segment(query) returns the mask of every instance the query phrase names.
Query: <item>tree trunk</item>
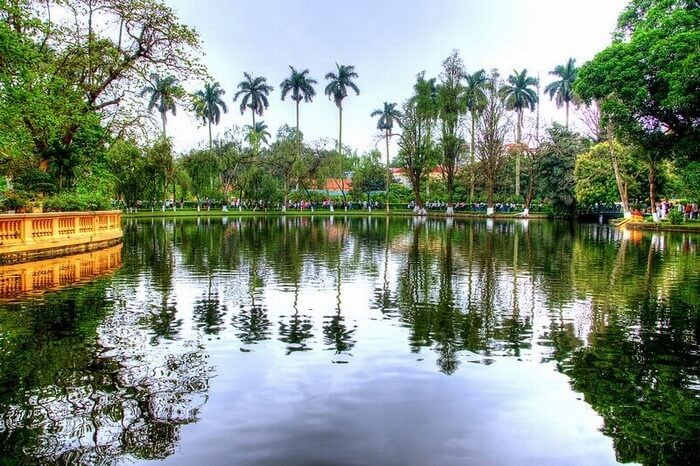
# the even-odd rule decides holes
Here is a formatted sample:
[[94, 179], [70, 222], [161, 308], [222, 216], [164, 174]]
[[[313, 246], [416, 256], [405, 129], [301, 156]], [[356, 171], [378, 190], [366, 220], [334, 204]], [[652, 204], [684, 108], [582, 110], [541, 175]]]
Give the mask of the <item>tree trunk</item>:
[[569, 103], [567, 100], [565, 103], [565, 126], [568, 131], [569, 128]]
[[339, 106], [339, 128], [338, 149], [338, 153], [341, 157], [342, 160], [342, 106]]
[[652, 216], [653, 214], [654, 221], [658, 221], [658, 214], [656, 210], [655, 202], [656, 188], [655, 184], [656, 172], [656, 167], [654, 161], [648, 161], [648, 168], [649, 172], [648, 176], [649, 182], [649, 196], [651, 208]]
[[608, 131], [608, 138], [609, 150], [617, 186], [619, 192], [624, 215], [625, 218], [629, 218], [631, 214], [629, 208], [627, 184], [620, 173], [619, 164], [614, 150], [612, 130], [609, 126]]
[[212, 138], [211, 121], [208, 121], [209, 139], [209, 147], [210, 151], [212, 150], [213, 146]]
[[166, 118], [167, 120], [166, 114], [165, 112], [161, 112], [163, 136], [164, 141], [167, 137], [166, 134]]
[[252, 110], [251, 114], [252, 112], [252, 131], [255, 131], [255, 109], [250, 109]]
[[[518, 196], [520, 195], [520, 156], [519, 149], [516, 153], [515, 181], [515, 195]], [[521, 142], [522, 120], [522, 110], [517, 112], [516, 144], [517, 143], [519, 147]]]
[[389, 155], [389, 142], [390, 134], [388, 128], [385, 132], [386, 146], [386, 158], [387, 156], [386, 164], [387, 162], [386, 169], [386, 211], [388, 214], [390, 210], [389, 201], [389, 189], [391, 182], [390, 158]]
[[474, 198], [475, 182], [475, 149], [476, 113], [475, 111], [471, 111], [471, 135], [470, 158], [470, 187], [469, 202], [473, 203]]

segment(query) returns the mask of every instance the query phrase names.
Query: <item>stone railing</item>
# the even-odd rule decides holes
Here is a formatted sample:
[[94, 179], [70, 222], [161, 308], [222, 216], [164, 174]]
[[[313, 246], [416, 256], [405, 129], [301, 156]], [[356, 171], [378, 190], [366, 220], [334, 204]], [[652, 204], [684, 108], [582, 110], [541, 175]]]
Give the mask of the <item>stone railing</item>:
[[0, 215], [0, 263], [4, 263], [94, 249], [120, 240], [122, 236], [121, 219], [121, 211], [100, 211], [96, 212], [59, 212], [35, 214], [12, 214]]
[[91, 280], [98, 277], [110, 274], [121, 266], [121, 256], [122, 244], [117, 245], [91, 252], [70, 255], [52, 259], [31, 262], [14, 265], [0, 266], [0, 302], [20, 298], [27, 294], [33, 294], [60, 289], [69, 286]]

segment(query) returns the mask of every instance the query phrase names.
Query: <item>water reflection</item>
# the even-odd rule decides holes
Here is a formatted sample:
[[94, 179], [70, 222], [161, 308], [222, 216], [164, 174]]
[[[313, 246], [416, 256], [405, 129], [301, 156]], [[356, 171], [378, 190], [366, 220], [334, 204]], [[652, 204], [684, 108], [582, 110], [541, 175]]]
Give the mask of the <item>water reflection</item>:
[[[362, 424], [376, 425], [376, 411], [385, 412], [386, 435], [415, 440], [402, 424], [403, 415], [445, 411], [438, 424], [453, 432], [472, 427], [483, 433], [494, 416], [501, 418], [498, 434], [499, 446], [492, 450], [474, 434], [451, 440], [449, 436], [432, 438], [430, 449], [419, 442], [402, 446], [404, 462], [396, 448], [367, 448], [365, 457], [341, 457], [342, 447], [323, 461], [395, 464], [453, 464], [467, 458], [495, 464], [557, 462], [580, 464], [618, 461], [651, 464], [691, 464], [700, 462], [695, 444], [700, 432], [697, 414], [700, 410], [700, 264], [697, 235], [624, 233], [606, 226], [540, 222], [468, 222], [418, 219], [278, 217], [268, 218], [229, 218], [224, 222], [216, 219], [126, 221], [122, 269], [112, 278], [0, 308], [0, 412], [0, 452], [10, 458], [85, 463], [164, 458], [176, 462], [181, 426], [203, 419], [200, 434], [228, 448], [188, 444], [186, 462], [234, 460], [253, 463], [320, 461], [312, 443], [299, 440], [357, 422], [356, 440], [371, 446], [376, 439]], [[550, 377], [541, 367], [556, 369], [600, 416], [599, 423], [583, 427], [560, 400], [570, 395], [564, 387], [539, 404], [529, 379]], [[565, 420], [543, 444], [540, 430], [523, 439], [519, 421], [531, 419], [522, 406], [538, 407], [541, 417], [560, 411]], [[576, 442], [578, 431], [594, 437], [597, 427], [614, 440], [612, 457], [591, 452], [591, 437]], [[491, 413], [470, 421], [450, 413], [472, 402]], [[295, 418], [294, 435], [282, 428], [284, 415]], [[390, 400], [370, 389], [377, 385], [392, 387]], [[418, 387], [433, 386], [441, 395], [420, 391]], [[511, 378], [502, 382], [503, 366]]]

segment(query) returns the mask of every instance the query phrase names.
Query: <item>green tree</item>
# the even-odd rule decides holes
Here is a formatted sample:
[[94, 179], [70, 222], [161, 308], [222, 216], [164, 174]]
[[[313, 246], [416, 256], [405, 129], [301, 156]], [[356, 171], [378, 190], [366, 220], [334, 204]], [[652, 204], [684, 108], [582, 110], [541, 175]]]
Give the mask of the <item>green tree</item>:
[[410, 181], [415, 198], [415, 207], [414, 212], [422, 215], [426, 214], [421, 194], [422, 184], [428, 173], [436, 165], [438, 154], [433, 138], [433, 132], [437, 112], [435, 79], [425, 79], [424, 73], [420, 73], [414, 86], [414, 96], [404, 104], [401, 121], [402, 131], [398, 141], [400, 149], [398, 156], [399, 163], [405, 170]]
[[697, 71], [700, 60], [700, 11], [695, 2], [680, 0], [632, 0], [620, 16], [612, 44], [598, 54], [581, 68], [575, 86], [576, 93], [587, 102], [596, 99], [602, 101], [601, 110], [605, 119], [611, 123], [616, 136], [625, 144], [633, 144], [643, 149], [649, 173], [649, 195], [652, 212], [656, 213], [655, 207], [657, 178], [659, 167], [667, 156], [699, 159], [697, 148], [700, 143], [700, 126], [696, 123], [700, 117], [700, 76]]
[[465, 72], [463, 62], [456, 50], [442, 62], [443, 70], [440, 77], [440, 82], [437, 88], [437, 108], [441, 131], [440, 146], [443, 152], [442, 165], [442, 170], [447, 190], [447, 215], [453, 215], [453, 203], [455, 174], [459, 162], [459, 158], [464, 146], [464, 142], [460, 135], [460, 118], [466, 111], [466, 100], [463, 94], [464, 88], [461, 82]]
[[386, 211], [389, 212], [389, 187], [391, 184], [391, 172], [389, 150], [389, 139], [393, 136], [392, 131], [394, 123], [400, 124], [401, 112], [396, 107], [397, 103], [392, 103], [384, 102], [383, 109], [376, 109], [371, 114], [372, 117], [379, 117], [377, 124], [377, 129], [384, 132], [384, 136], [386, 144], [386, 180], [387, 192]]
[[261, 143], [266, 145], [269, 143], [269, 139], [272, 135], [267, 131], [269, 126], [262, 121], [257, 121], [254, 126], [246, 125], [245, 128], [247, 132], [247, 138], [250, 145], [253, 150], [254, 154], [258, 154], [260, 149]]
[[385, 178], [380, 161], [381, 153], [376, 150], [362, 156], [359, 165], [353, 174], [352, 181], [353, 191], [357, 194], [367, 196], [368, 209], [371, 210], [370, 201], [371, 192], [385, 190]]
[[204, 122], [208, 124], [209, 136], [209, 148], [213, 150], [213, 144], [211, 128], [212, 124], [218, 125], [221, 117], [221, 113], [227, 113], [227, 107], [221, 96], [225, 95], [225, 90], [221, 88], [218, 82], [212, 83], [205, 83], [204, 89], [197, 91], [194, 95], [194, 109], [197, 116]]
[[329, 81], [324, 91], [329, 98], [333, 100], [339, 111], [339, 124], [338, 153], [342, 152], [342, 108], [343, 101], [348, 95], [348, 88], [354, 90], [358, 96], [360, 92], [358, 86], [351, 80], [358, 77], [353, 65], [340, 65], [336, 63], [337, 73], [330, 72], [325, 75], [325, 79]]
[[550, 99], [554, 98], [558, 109], [563, 105], [566, 113], [565, 122], [565, 127], [569, 129], [569, 107], [574, 98], [573, 87], [579, 69], [575, 65], [576, 60], [570, 57], [565, 65], [557, 65], [549, 74], [559, 78], [545, 87], [544, 91], [549, 95]]
[[176, 101], [184, 95], [184, 91], [175, 77], [171, 75], [162, 77], [156, 73], [150, 75], [149, 83], [142, 90], [140, 95], [143, 97], [149, 95], [148, 109], [150, 113], [155, 107], [160, 114], [162, 122], [163, 138], [167, 137], [166, 132], [167, 113], [170, 112], [176, 116]]
[[505, 146], [505, 138], [508, 128], [505, 119], [505, 107], [499, 96], [500, 90], [498, 86], [498, 75], [494, 72], [489, 78], [489, 84], [486, 91], [486, 101], [480, 112], [477, 145], [477, 156], [480, 162], [479, 167], [485, 182], [488, 209], [487, 214], [492, 215], [494, 204], [493, 195], [497, 180], [507, 160], [507, 154]]
[[268, 94], [273, 91], [273, 87], [267, 84], [266, 78], [260, 76], [253, 78], [250, 73], [244, 72], [244, 80], [238, 84], [238, 90], [234, 96], [233, 101], [237, 101], [241, 96], [240, 110], [243, 115], [247, 107], [251, 110], [252, 118], [252, 126], [255, 127], [255, 114], [262, 116], [265, 109], [269, 108]]
[[[633, 148], [613, 142], [611, 156], [611, 148], [608, 142], [597, 144], [577, 157], [574, 175], [576, 180], [575, 192], [577, 201], [584, 205], [591, 205], [595, 203], [612, 203], [621, 201], [625, 211], [629, 211], [629, 199], [638, 199], [642, 194], [644, 166], [640, 160], [635, 156]], [[618, 164], [618, 173], [622, 185], [618, 185], [613, 168], [613, 156]]]
[[589, 149], [586, 140], [576, 133], [571, 132], [561, 125], [556, 123], [547, 131], [548, 139], [539, 146], [538, 165], [537, 169], [539, 174], [538, 183], [539, 196], [550, 201], [554, 215], [572, 215], [576, 205], [575, 189], [576, 185], [574, 174], [575, 165], [577, 156]]
[[475, 175], [474, 165], [475, 163], [476, 137], [476, 127], [480, 113], [486, 105], [487, 101], [486, 91], [490, 82], [484, 70], [482, 69], [470, 74], [465, 72], [464, 96], [467, 108], [470, 113], [471, 130], [470, 159], [470, 180], [469, 203], [473, 202], [474, 195]]
[[[507, 80], [508, 84], [501, 86], [500, 91], [501, 95], [505, 102], [508, 109], [515, 111], [517, 116], [516, 131], [516, 143], [520, 145], [522, 142], [522, 135], [523, 113], [526, 108], [533, 112], [538, 102], [538, 97], [536, 92], [532, 87], [537, 85], [537, 79], [527, 75], [527, 68], [521, 71], [514, 70], [514, 74], [509, 76]], [[520, 157], [516, 155], [515, 184], [515, 192], [516, 196], [520, 195]]]

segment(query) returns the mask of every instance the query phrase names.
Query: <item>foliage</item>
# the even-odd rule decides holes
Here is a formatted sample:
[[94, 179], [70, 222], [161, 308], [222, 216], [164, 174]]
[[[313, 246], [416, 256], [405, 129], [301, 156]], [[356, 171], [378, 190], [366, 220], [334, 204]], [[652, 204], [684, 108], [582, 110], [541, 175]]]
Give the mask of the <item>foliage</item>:
[[566, 128], [569, 128], [569, 107], [574, 98], [573, 86], [578, 73], [578, 68], [576, 67], [574, 58], [569, 58], [565, 65], [558, 65], [548, 74], [556, 76], [560, 79], [549, 84], [544, 88], [544, 92], [549, 95], [550, 99], [554, 98], [558, 108], [564, 105], [566, 109]]
[[88, 211], [107, 210], [112, 207], [110, 200], [106, 197], [97, 193], [64, 192], [43, 199], [43, 209], [47, 212], [74, 211]]
[[539, 153], [538, 158], [538, 195], [549, 200], [555, 215], [570, 215], [574, 212], [576, 198], [574, 190], [576, 185], [574, 177], [575, 162], [578, 155], [587, 149], [587, 142], [579, 135], [568, 130], [564, 127], [555, 123], [547, 132], [547, 139], [538, 149]]
[[381, 155], [377, 150], [364, 155], [361, 160], [352, 177], [352, 192], [358, 195], [363, 194], [369, 195], [370, 192], [377, 191], [381, 191], [386, 189], [386, 180], [384, 174], [384, 169], [379, 160]]
[[248, 73], [244, 71], [244, 80], [238, 84], [238, 90], [234, 96], [233, 101], [237, 101], [241, 96], [240, 109], [242, 115], [247, 108], [251, 109], [253, 126], [255, 126], [255, 114], [262, 116], [265, 109], [269, 107], [268, 95], [274, 88], [267, 84], [266, 78], [258, 76], [254, 78]]
[[697, 148], [700, 143], [700, 127], [697, 123], [700, 113], [700, 76], [697, 71], [700, 60], [700, 11], [695, 2], [680, 0], [632, 0], [619, 19], [615, 39], [611, 45], [599, 53], [581, 68], [575, 88], [576, 92], [586, 100], [598, 99], [603, 101], [602, 110], [605, 118], [612, 122], [616, 133], [622, 141], [638, 145], [658, 159], [669, 154], [697, 159], [699, 155]]
[[29, 202], [28, 198], [24, 193], [17, 191], [6, 191], [0, 194], [0, 210], [14, 210], [21, 209], [27, 206]]
[[669, 211], [668, 215], [668, 219], [671, 225], [678, 225], [684, 222], [684, 217], [683, 213], [679, 212], [675, 207]]
[[[577, 157], [574, 175], [576, 182], [576, 198], [579, 203], [585, 205], [591, 205], [597, 203], [612, 203], [620, 201], [620, 195], [613, 170], [609, 143], [605, 142], [594, 145], [586, 152], [581, 154]], [[631, 147], [614, 142], [613, 147], [618, 164], [621, 177], [626, 186], [629, 199], [639, 199], [644, 197], [644, 166]]]

